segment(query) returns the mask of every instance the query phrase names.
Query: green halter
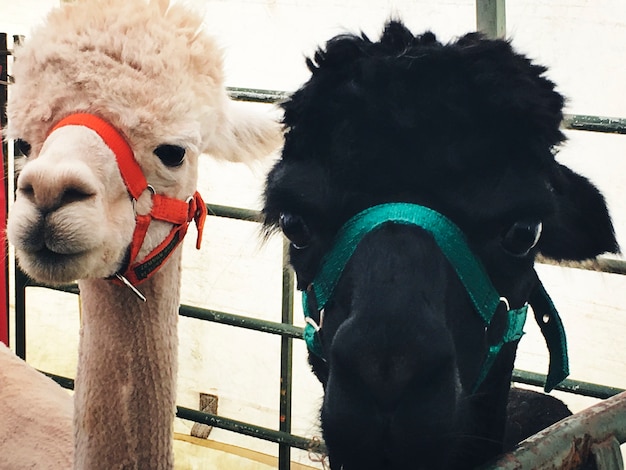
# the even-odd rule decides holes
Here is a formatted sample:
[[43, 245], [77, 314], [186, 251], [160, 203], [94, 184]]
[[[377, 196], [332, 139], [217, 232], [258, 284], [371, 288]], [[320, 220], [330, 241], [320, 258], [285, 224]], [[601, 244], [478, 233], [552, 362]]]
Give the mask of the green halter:
[[[304, 331], [304, 338], [310, 351], [324, 359], [324, 355], [319, 335], [323, 319], [323, 310], [332, 296], [336, 285], [348, 261], [365, 235], [386, 223], [393, 223], [418, 226], [429, 233], [455, 269], [459, 278], [466, 289], [475, 309], [488, 327], [501, 302], [507, 309], [508, 322], [501, 339], [490, 346], [473, 390], [478, 388], [489, 371], [503, 345], [521, 338], [527, 314], [527, 305], [510, 311], [507, 299], [501, 298], [493, 286], [482, 264], [470, 249], [461, 230], [442, 214], [423, 206], [406, 203], [389, 203], [368, 208], [347, 221], [338, 233], [331, 249], [324, 257], [316, 277], [302, 297], [306, 324]], [[535, 313], [535, 317], [546, 340], [550, 354], [550, 363], [545, 390], [550, 391], [569, 374], [565, 333], [558, 313], [539, 279], [529, 301]], [[310, 300], [314, 300], [320, 320], [319, 326], [311, 316]]]

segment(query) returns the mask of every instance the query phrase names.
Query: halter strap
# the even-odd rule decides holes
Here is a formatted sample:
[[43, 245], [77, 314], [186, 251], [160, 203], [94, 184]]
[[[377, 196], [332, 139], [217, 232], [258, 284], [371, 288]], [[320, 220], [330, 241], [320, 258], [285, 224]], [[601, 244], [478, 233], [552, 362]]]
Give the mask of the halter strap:
[[[199, 193], [195, 192], [186, 202], [155, 194], [153, 196], [153, 210], [147, 215], [136, 215], [136, 227], [130, 247], [130, 253], [128, 265], [123, 271], [118, 273], [134, 286], [138, 285], [153, 275], [167, 261], [186, 234], [189, 224], [193, 220], [197, 226], [198, 234], [195, 248], [200, 249], [204, 223], [207, 213], [206, 207]], [[159, 220], [172, 223], [173, 227], [168, 236], [141, 261], [137, 261], [138, 253], [146, 234], [151, 220]], [[114, 282], [125, 284], [123, 280], [118, 277]], [[168, 208], [163, 212], [158, 204], [164, 205]]]
[[114, 154], [123, 179], [129, 193], [135, 201], [147, 189], [148, 185], [141, 168], [135, 158], [132, 150], [126, 139], [118, 130], [105, 120], [95, 115], [87, 113], [75, 113], [64, 118], [55, 125], [51, 130], [49, 134], [61, 127], [71, 125], [77, 125], [86, 127], [96, 132]]
[[[509, 309], [506, 299], [501, 298], [491, 282], [485, 268], [469, 247], [461, 230], [445, 216], [427, 207], [405, 203], [389, 203], [368, 208], [348, 220], [339, 231], [329, 252], [323, 257], [320, 268], [314, 280], [302, 297], [306, 323], [304, 330], [304, 336], [310, 351], [324, 359], [319, 333], [321, 326], [310, 316], [313, 308], [322, 320], [324, 309], [330, 299], [348, 261], [365, 235], [386, 223], [393, 223], [418, 226], [429, 233], [452, 265], [465, 288], [474, 307], [488, 329], [499, 305], [504, 301], [507, 307], [507, 324], [500, 340], [489, 346], [487, 354], [475, 385], [476, 390], [487, 375], [503, 345], [521, 338], [527, 314], [527, 304], [517, 309]], [[539, 293], [531, 298], [531, 304], [545, 298], [553, 308], [550, 313], [555, 320], [551, 326], [552, 335], [547, 337], [542, 327], [552, 358], [561, 358], [552, 366], [552, 359], [546, 387], [551, 389], [568, 375], [567, 356], [564, 331], [557, 312], [538, 279]]]
[[[149, 213], [142, 215], [136, 214], [136, 224], [129, 250], [129, 258], [125, 268], [110, 278], [113, 282], [130, 287], [143, 301], [147, 299], [134, 287], [152, 276], [166, 262], [183, 239], [191, 221], [195, 221], [198, 232], [196, 248], [200, 248], [204, 223], [207, 212], [205, 204], [197, 191], [185, 201], [180, 200], [156, 193], [148, 183], [139, 165], [129, 144], [122, 134], [107, 121], [95, 115], [87, 113], [75, 113], [64, 118], [53, 127], [50, 133], [63, 126], [74, 125], [84, 126], [94, 131], [114, 153], [119, 170], [128, 192], [134, 204], [146, 190], [150, 191], [152, 198], [152, 207]], [[152, 219], [170, 223], [174, 226], [166, 238], [141, 261], [137, 261], [137, 257]]]
[[537, 277], [537, 283], [535, 288], [531, 294], [529, 302], [533, 309], [535, 319], [543, 335], [549, 350], [549, 369], [544, 389], [547, 391], [551, 391], [569, 375], [569, 366], [566, 337], [563, 323], [553, 302], [542, 284]]

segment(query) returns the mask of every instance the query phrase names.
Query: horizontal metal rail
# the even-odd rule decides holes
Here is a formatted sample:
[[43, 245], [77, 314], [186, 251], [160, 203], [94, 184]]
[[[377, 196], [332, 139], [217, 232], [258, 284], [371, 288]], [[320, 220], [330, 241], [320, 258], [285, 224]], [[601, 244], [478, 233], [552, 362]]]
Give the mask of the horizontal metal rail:
[[626, 260], [609, 256], [600, 256], [594, 259], [580, 262], [556, 261], [540, 256], [536, 259], [536, 263], [557, 266], [564, 268], [580, 269], [584, 270], [623, 275], [626, 274]]
[[178, 406], [176, 416], [182, 419], [185, 419], [199, 423], [209, 425], [257, 438], [280, 444], [284, 444], [301, 449], [325, 453], [325, 447], [316, 439], [310, 439], [301, 437], [285, 432], [262, 427], [212, 414]]
[[230, 218], [248, 221], [261, 222], [261, 215], [260, 211], [242, 208], [212, 204], [207, 204], [208, 215]]
[[291, 93], [284, 91], [272, 90], [256, 89], [246, 88], [228, 87], [227, 90], [232, 100], [245, 101], [261, 103], [277, 103], [289, 97]]
[[[212, 426], [279, 444], [285, 444], [300, 449], [317, 452], [325, 453], [325, 446], [317, 439], [311, 439], [295, 435], [285, 432], [267, 428], [209, 413], [199, 411], [180, 406], [177, 406], [176, 417]], [[43, 371], [39, 371], [52, 379], [64, 388], [74, 390], [75, 381], [73, 379]]]
[[184, 305], [181, 305], [179, 312], [183, 316], [247, 329], [298, 339], [302, 338], [303, 329], [296, 326], [277, 322], [273, 322], [250, 317]]
[[[577, 114], [565, 114], [563, 120], [562, 125], [565, 129], [607, 133], [626, 134], [626, 119], [622, 118]], [[278, 103], [289, 98], [292, 93], [282, 91], [244, 88], [228, 87], [228, 93], [232, 99], [242, 101], [248, 101], [262, 103]]]
[[562, 124], [566, 129], [586, 131], [609, 133], [626, 134], [626, 119], [622, 118], [603, 117], [599, 116], [584, 115], [566, 114]]
[[[602, 399], [606, 399], [625, 391], [626, 390], [620, 388], [596, 384], [572, 379], [566, 379], [554, 388], [557, 390], [573, 394]], [[513, 381], [519, 383], [541, 387], [543, 387], [546, 381], [546, 375], [522, 370], [515, 369], [513, 372]]]

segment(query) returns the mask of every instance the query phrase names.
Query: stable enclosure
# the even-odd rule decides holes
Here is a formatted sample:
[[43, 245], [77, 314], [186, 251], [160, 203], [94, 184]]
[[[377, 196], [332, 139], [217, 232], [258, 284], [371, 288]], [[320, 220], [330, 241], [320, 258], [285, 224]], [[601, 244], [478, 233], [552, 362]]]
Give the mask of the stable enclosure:
[[[279, 236], [262, 243], [258, 221], [258, 182], [263, 180], [264, 169], [231, 168], [204, 160], [202, 174], [207, 175], [200, 190], [209, 204], [205, 246], [199, 254], [187, 248], [184, 266], [180, 326], [180, 381], [177, 419], [175, 429], [177, 468], [321, 468], [322, 445], [316, 416], [322, 389], [308, 370], [302, 338], [303, 318], [291, 271], [284, 266], [285, 246]], [[558, 395], [576, 411], [622, 392], [626, 387], [626, 365], [621, 335], [626, 323], [624, 307], [626, 299], [626, 262], [613, 256], [583, 267], [539, 266], [538, 271], [562, 313], [568, 335], [572, 375], [558, 387]], [[9, 318], [12, 348], [21, 356], [71, 389], [76, 362], [70, 356], [76, 345], [80, 317], [75, 286], [54, 290], [32, 284], [17, 270], [11, 288], [14, 293]], [[597, 115], [568, 114], [563, 125], [570, 141], [562, 155], [567, 158], [567, 150], [576, 146], [581, 157], [572, 157], [598, 184], [612, 206], [618, 237], [623, 246], [626, 235], [623, 168], [626, 146], [626, 119], [615, 117], [626, 114], [625, 97], [616, 95], [608, 112], [594, 106], [590, 98], [574, 104], [583, 112]], [[531, 386], [542, 385], [548, 357], [542, 338], [529, 322], [526, 336], [521, 343], [515, 379]], [[468, 28], [472, 28], [475, 10], [477, 27], [492, 36], [506, 36], [505, 1], [476, 1], [463, 4]], [[231, 96], [257, 106], [269, 106], [290, 92], [230, 87]], [[620, 432], [612, 439], [602, 437], [608, 456], [625, 438], [624, 402], [613, 406], [609, 420]], [[10, 72], [10, 45], [4, 35], [0, 89], [6, 95]], [[606, 62], [594, 72], [598, 80], [587, 84], [591, 88], [602, 88], [615, 57], [595, 57]], [[266, 77], [249, 77], [240, 85], [274, 89], [292, 85], [284, 81], [275, 86]], [[573, 445], [560, 450], [556, 444], [534, 444], [544, 452], [565, 452], [566, 457], [547, 457], [565, 463]], [[13, 179], [11, 141], [5, 149], [8, 182]], [[591, 420], [584, 422], [610, 434], [614, 431]], [[522, 461], [530, 469], [529, 456], [509, 456]], [[376, 25], [380, 29], [386, 17], [381, 15]], [[441, 2], [441, 10], [451, 9], [451, 4]], [[620, 468], [616, 462], [603, 468]], [[331, 36], [324, 31], [319, 41]], [[575, 451], [587, 452], [585, 445]]]

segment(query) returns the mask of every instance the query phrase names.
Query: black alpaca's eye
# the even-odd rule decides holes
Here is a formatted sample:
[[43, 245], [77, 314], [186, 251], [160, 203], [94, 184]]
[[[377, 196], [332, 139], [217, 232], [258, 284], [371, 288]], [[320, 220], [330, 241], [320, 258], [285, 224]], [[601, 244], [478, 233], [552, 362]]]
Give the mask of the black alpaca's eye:
[[502, 239], [502, 247], [510, 254], [514, 256], [521, 257], [526, 256], [537, 244], [541, 235], [542, 227], [542, 222], [535, 220], [522, 220], [513, 224], [504, 235]]
[[171, 167], [175, 167], [180, 166], [184, 162], [185, 152], [184, 148], [176, 145], [162, 144], [155, 148], [153, 152], [165, 165]]
[[27, 157], [30, 154], [31, 150], [31, 145], [27, 142], [24, 140], [20, 139], [16, 139], [15, 141], [15, 145], [20, 154]]
[[302, 217], [288, 213], [280, 213], [279, 221], [279, 225], [284, 234], [289, 240], [294, 248], [299, 249], [307, 248], [311, 240], [311, 235], [309, 230]]

